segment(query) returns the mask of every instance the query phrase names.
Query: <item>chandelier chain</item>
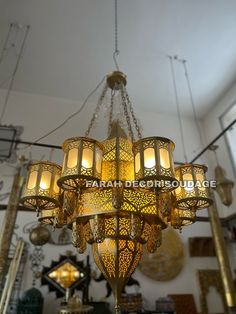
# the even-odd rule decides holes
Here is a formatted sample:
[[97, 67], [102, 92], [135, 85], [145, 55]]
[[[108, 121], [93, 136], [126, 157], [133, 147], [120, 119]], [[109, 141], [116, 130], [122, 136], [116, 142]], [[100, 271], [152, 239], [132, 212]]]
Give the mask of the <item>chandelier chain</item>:
[[115, 90], [112, 90], [111, 93], [111, 103], [109, 115], [108, 130], [108, 134], [110, 134], [112, 126], [113, 116], [114, 106], [114, 102]]
[[113, 55], [113, 59], [117, 70], [119, 71], [119, 67], [117, 59], [117, 55], [118, 56], [120, 52], [118, 46], [119, 42], [118, 44], [118, 0], [114, 0], [115, 2], [115, 49]]
[[199, 121], [197, 115], [195, 103], [192, 90], [190, 79], [187, 67], [187, 60], [180, 60], [183, 66], [184, 71], [187, 84], [189, 92], [190, 99], [194, 116], [195, 123], [198, 131], [199, 135], [200, 142], [202, 147], [204, 146], [203, 140], [201, 132], [201, 127], [200, 129]]
[[108, 85], [106, 83], [103, 89], [102, 93], [99, 99], [96, 107], [91, 120], [89, 124], [88, 128], [85, 134], [85, 137], [88, 137], [94, 125], [96, 120], [97, 120], [98, 116], [99, 113], [104, 100], [106, 94], [108, 89]]
[[133, 143], [134, 141], [134, 135], [131, 123], [131, 121], [128, 110], [127, 101], [124, 89], [122, 86], [120, 88], [122, 101], [122, 105], [123, 107], [124, 113], [126, 120], [128, 128], [129, 135]]
[[176, 80], [175, 76], [175, 72], [173, 62], [173, 57], [171, 56], [169, 56], [170, 65], [172, 78], [173, 84], [174, 89], [175, 99], [177, 110], [178, 117], [180, 130], [181, 139], [182, 143], [184, 156], [185, 162], [187, 162], [187, 156], [185, 144], [184, 135], [183, 125], [182, 122], [180, 109], [178, 93], [177, 88]]
[[134, 112], [133, 106], [126, 89], [124, 85], [123, 86], [123, 87], [126, 98], [128, 104], [129, 110], [131, 114], [132, 119], [137, 133], [139, 139], [143, 138], [142, 137], [142, 133], [137, 119]]

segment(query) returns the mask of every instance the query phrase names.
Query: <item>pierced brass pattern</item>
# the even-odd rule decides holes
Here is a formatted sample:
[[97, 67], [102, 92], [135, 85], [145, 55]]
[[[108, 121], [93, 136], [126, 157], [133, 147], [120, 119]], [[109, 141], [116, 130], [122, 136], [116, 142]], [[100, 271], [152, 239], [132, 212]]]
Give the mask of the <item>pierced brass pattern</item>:
[[39, 211], [42, 209], [51, 209], [55, 208], [59, 206], [59, 201], [60, 191], [57, 185], [57, 181], [61, 174], [61, 168], [59, 165], [46, 161], [44, 162], [36, 162], [29, 165], [28, 173], [20, 201], [21, 204], [32, 209]]
[[103, 142], [104, 151], [103, 152], [102, 176], [102, 180], [108, 181], [117, 180], [123, 180], [121, 181], [130, 180], [134, 180], [134, 158], [132, 148], [132, 144], [130, 140], [120, 137], [114, 137], [116, 138], [109, 139]]
[[[166, 182], [178, 181], [175, 178], [175, 172], [174, 170], [172, 153], [174, 149], [174, 144], [169, 139], [157, 137], [151, 137], [149, 138], [145, 138], [140, 140], [134, 144], [135, 166], [135, 179], [137, 180], [156, 181], [160, 181], [159, 189], [165, 191], [169, 191], [173, 189], [172, 185], [167, 186]], [[149, 155], [145, 156], [146, 152]]]
[[66, 140], [63, 145], [64, 157], [62, 172], [62, 174], [58, 182], [59, 186], [66, 190], [77, 190], [85, 185], [87, 179], [88, 180], [97, 181], [101, 179], [101, 167], [97, 164], [101, 162], [102, 156], [102, 152], [103, 148], [101, 144], [95, 140], [88, 138], [76, 137]]
[[157, 248], [161, 246], [162, 240], [162, 231], [161, 226], [154, 224], [152, 225], [151, 226], [151, 230], [150, 235], [147, 242], [147, 249], [150, 253], [154, 253], [157, 249]]
[[193, 181], [194, 187], [185, 187], [179, 186], [174, 192], [176, 199], [176, 207], [180, 209], [200, 209], [209, 207], [212, 203], [212, 199], [209, 196], [209, 188], [203, 186], [203, 181], [206, 181], [205, 173], [207, 169], [205, 166], [194, 164], [192, 164], [181, 166], [176, 168], [176, 178], [181, 182], [189, 181]]

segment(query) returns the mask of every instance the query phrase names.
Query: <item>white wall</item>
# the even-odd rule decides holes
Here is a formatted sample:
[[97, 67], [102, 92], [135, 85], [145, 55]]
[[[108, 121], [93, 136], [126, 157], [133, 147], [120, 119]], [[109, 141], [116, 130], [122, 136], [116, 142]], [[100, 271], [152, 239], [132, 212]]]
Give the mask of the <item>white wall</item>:
[[[6, 124], [23, 125], [25, 129], [21, 139], [32, 141], [53, 128], [67, 116], [71, 111], [75, 111], [78, 107], [78, 103], [66, 100], [47, 97], [40, 95], [33, 95], [14, 92], [10, 99], [5, 121]], [[155, 300], [168, 294], [189, 293], [193, 293], [200, 312], [199, 291], [196, 273], [198, 269], [207, 269], [218, 268], [216, 258], [190, 258], [188, 251], [188, 236], [211, 236], [210, 228], [208, 223], [196, 223], [196, 224], [183, 230], [182, 237], [184, 243], [186, 256], [186, 263], [184, 268], [180, 275], [175, 279], [166, 283], [152, 281], [138, 271], [136, 272], [135, 277], [141, 282], [141, 291], [149, 306], [154, 306]], [[158, 135], [169, 137], [176, 143], [175, 160], [183, 161], [183, 153], [180, 136], [177, 117], [173, 115], [146, 111], [136, 113], [142, 123], [144, 131], [144, 136]], [[79, 116], [73, 120], [60, 130], [43, 141], [48, 143], [61, 144], [66, 138], [83, 134], [93, 110], [94, 105], [88, 105], [87, 109]], [[186, 143], [189, 160], [193, 157], [199, 149], [200, 145], [193, 119], [189, 118], [184, 118], [184, 126], [186, 134]], [[47, 244], [44, 248], [45, 258], [44, 265], [49, 266], [52, 259], [58, 259], [60, 253], [64, 253], [67, 249], [63, 247], [58, 248]], [[56, 313], [55, 307], [52, 301], [55, 297], [53, 293], [47, 293], [47, 288], [42, 288], [45, 299], [45, 308], [44, 313]], [[91, 295], [95, 300], [100, 298], [105, 295], [105, 284], [102, 289], [99, 284], [93, 283], [91, 289]], [[22, 227], [26, 223], [35, 219], [33, 214], [21, 212], [18, 216], [17, 223]], [[40, 148], [32, 148], [32, 154], [34, 159], [40, 158], [45, 154], [44, 158], [48, 158], [49, 154], [49, 150]], [[104, 120], [99, 121], [96, 131], [91, 135], [99, 139], [104, 138], [105, 135], [101, 128], [104, 128]], [[25, 291], [31, 286], [31, 276], [28, 263], [26, 269], [23, 285]], [[3, 164], [0, 168], [0, 173], [8, 174], [12, 174], [12, 169]], [[62, 162], [62, 153], [56, 150], [52, 158], [57, 162]], [[4, 176], [5, 189], [9, 189], [11, 184], [8, 177]], [[0, 213], [1, 223], [3, 218], [3, 213]], [[206, 211], [202, 211], [201, 214], [206, 216]], [[25, 151], [27, 156], [29, 151]]]
[[[207, 143], [210, 143], [222, 130], [219, 119], [222, 114], [236, 101], [236, 84], [234, 84], [216, 104], [212, 108], [205, 117], [202, 122], [204, 132]], [[233, 167], [231, 162], [230, 157], [226, 144], [224, 136], [219, 140], [217, 141], [216, 145], [219, 145], [219, 149], [217, 150], [217, 154], [219, 161], [220, 165], [226, 170], [228, 178], [236, 182], [236, 178], [234, 176]], [[222, 216], [226, 217], [236, 212], [236, 199], [234, 196], [234, 203], [229, 207], [224, 206], [219, 200], [218, 194], [215, 194], [217, 199], [218, 208]], [[205, 154], [209, 161], [210, 169], [209, 173], [213, 176], [213, 168], [217, 165], [212, 152], [208, 152]], [[233, 190], [233, 196], [236, 192], [236, 183]]]

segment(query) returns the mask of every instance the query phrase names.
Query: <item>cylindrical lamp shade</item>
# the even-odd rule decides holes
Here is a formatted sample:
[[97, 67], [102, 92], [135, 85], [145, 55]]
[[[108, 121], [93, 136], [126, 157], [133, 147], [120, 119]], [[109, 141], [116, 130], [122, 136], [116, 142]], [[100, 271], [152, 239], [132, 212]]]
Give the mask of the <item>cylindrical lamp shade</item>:
[[68, 220], [66, 216], [60, 208], [56, 208], [54, 209], [44, 209], [40, 211], [38, 221], [42, 223], [42, 224], [54, 226], [52, 227], [56, 228], [61, 228], [66, 225], [68, 224]]
[[171, 212], [171, 226], [176, 229], [180, 229], [184, 226], [190, 225], [194, 223], [196, 219], [196, 212], [192, 210], [185, 210], [173, 208]]
[[39, 211], [43, 209], [52, 209], [58, 207], [60, 203], [59, 197], [60, 195], [60, 190], [57, 184], [58, 179], [60, 178], [61, 172], [61, 167], [54, 163], [47, 161], [42, 162], [34, 162], [29, 165], [28, 173], [20, 202], [23, 205], [32, 209]]
[[[157, 137], [148, 137], [140, 140], [134, 144], [135, 166], [135, 179], [141, 181], [141, 180], [148, 181], [152, 182], [151, 187], [153, 183], [155, 187], [162, 191], [171, 191], [177, 187], [177, 181], [175, 177], [175, 173], [173, 159], [173, 151], [175, 146], [173, 142], [167, 138]], [[176, 184], [172, 184], [175, 180]]]
[[180, 209], [185, 209], [196, 210], [206, 208], [212, 204], [212, 200], [209, 196], [209, 189], [206, 183], [207, 183], [205, 174], [207, 170], [207, 167], [203, 165], [193, 164], [185, 164], [187, 165], [180, 166], [175, 169], [176, 177], [180, 183], [180, 185], [174, 192], [176, 199], [176, 207]]
[[64, 152], [64, 158], [61, 178], [58, 181], [58, 185], [66, 190], [74, 190], [76, 191], [86, 184], [86, 180], [93, 181], [98, 181], [101, 179], [102, 165], [102, 153], [103, 155], [102, 145], [98, 141], [88, 138], [76, 137], [78, 138], [72, 138], [65, 141], [62, 147]]

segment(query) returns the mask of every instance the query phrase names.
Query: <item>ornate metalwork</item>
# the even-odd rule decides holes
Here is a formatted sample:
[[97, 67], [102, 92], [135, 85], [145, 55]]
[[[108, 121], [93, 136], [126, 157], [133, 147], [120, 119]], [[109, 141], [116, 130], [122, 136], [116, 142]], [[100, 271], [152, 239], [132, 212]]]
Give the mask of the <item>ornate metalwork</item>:
[[76, 191], [85, 185], [86, 180], [91, 180], [96, 181], [101, 179], [101, 174], [102, 152], [103, 148], [101, 144], [95, 140], [89, 138], [78, 137], [72, 138], [65, 141], [62, 147], [64, 152], [64, 159], [63, 163], [62, 174], [58, 182], [59, 186], [66, 190], [74, 190]]
[[[53, 179], [54, 190], [56, 182], [61, 189], [56, 197], [46, 198], [38, 188], [40, 181], [36, 180], [40, 167], [45, 167], [46, 163], [38, 165], [36, 171], [30, 171], [29, 183], [35, 178], [35, 183], [26, 185], [29, 198], [23, 197], [24, 202], [28, 202], [30, 206], [41, 210], [39, 221], [60, 228], [67, 225], [72, 231], [72, 242], [81, 254], [85, 251], [87, 243], [92, 244], [95, 262], [113, 287], [116, 300], [116, 307], [118, 312], [120, 294], [123, 286], [138, 264], [145, 243], [150, 252], [154, 252], [161, 244], [162, 230], [170, 224], [176, 229], [195, 221], [195, 210], [211, 204], [206, 189], [202, 187], [194, 188], [195, 195], [179, 187], [175, 201], [172, 191], [179, 186], [179, 181], [191, 171], [191, 180], [202, 182], [205, 177], [205, 167], [196, 165], [187, 165], [177, 168], [178, 174], [176, 178], [173, 160], [174, 143], [169, 139], [161, 137], [155, 137], [141, 138], [141, 131], [128, 95], [125, 88], [126, 76], [118, 70], [107, 76], [107, 81], [92, 117], [85, 137], [77, 137], [66, 140], [63, 145], [64, 158], [61, 176], [57, 180], [50, 174]], [[102, 105], [106, 98], [107, 87], [112, 88], [111, 92], [108, 129], [110, 133], [107, 139], [101, 143], [93, 139], [87, 138], [99, 114]], [[122, 129], [118, 120], [112, 122], [116, 95], [120, 102], [120, 111], [125, 121], [129, 136]], [[140, 139], [135, 143], [136, 136]]]
[[221, 275], [219, 270], [198, 270], [198, 276], [200, 285], [201, 295], [201, 302], [202, 312], [203, 314], [207, 314], [209, 313], [208, 309], [207, 300], [207, 296], [210, 287], [215, 287], [219, 293], [222, 297], [224, 308], [224, 313], [229, 313], [228, 310], [223, 287]]
[[27, 207], [34, 209], [38, 212], [43, 209], [52, 209], [58, 207], [60, 203], [59, 201], [60, 191], [57, 182], [60, 177], [61, 173], [61, 167], [57, 164], [46, 161], [44, 162], [34, 162], [29, 165], [28, 173], [22, 195], [20, 200], [21, 204]]
[[204, 182], [206, 182], [206, 178], [205, 174], [207, 170], [206, 166], [195, 164], [185, 164], [187, 165], [180, 166], [175, 169], [176, 177], [181, 184], [174, 192], [176, 199], [176, 207], [180, 209], [193, 210], [205, 208], [209, 207], [212, 203], [212, 199], [209, 196], [209, 188], [204, 186]]
[[[175, 173], [173, 161], [173, 151], [175, 146], [173, 142], [166, 138], [156, 137], [148, 137], [140, 140], [134, 144], [135, 166], [135, 176], [136, 180], [154, 181], [154, 183], [158, 181], [159, 185], [157, 187], [159, 190], [170, 191], [177, 187], [178, 182], [175, 177]], [[170, 183], [175, 181], [176, 182], [175, 186], [170, 184]], [[166, 183], [169, 182], [168, 186]]]

